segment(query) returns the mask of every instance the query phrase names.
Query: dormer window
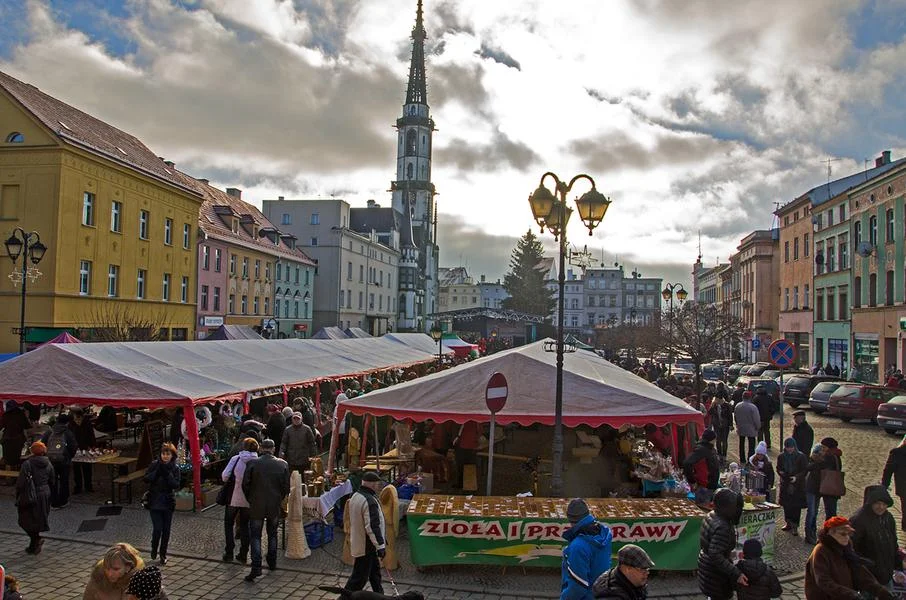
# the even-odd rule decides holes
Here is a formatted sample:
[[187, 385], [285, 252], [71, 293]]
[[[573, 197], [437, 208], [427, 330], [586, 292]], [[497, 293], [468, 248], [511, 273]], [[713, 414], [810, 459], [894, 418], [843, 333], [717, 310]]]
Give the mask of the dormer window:
[[237, 234], [239, 233], [239, 228], [240, 224], [238, 218], [233, 217], [231, 220], [231, 227], [232, 233]]
[[19, 132], [11, 132], [5, 139], [6, 143], [24, 143], [24, 135]]

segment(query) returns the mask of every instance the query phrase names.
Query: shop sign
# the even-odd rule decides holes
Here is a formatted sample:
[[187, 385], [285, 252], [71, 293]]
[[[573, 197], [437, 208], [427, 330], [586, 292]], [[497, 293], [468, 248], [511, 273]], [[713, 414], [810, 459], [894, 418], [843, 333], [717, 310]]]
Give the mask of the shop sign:
[[303, 331], [303, 332], [308, 330], [308, 325], [303, 323], [301, 324], [295, 324], [294, 326], [294, 330], [297, 331]]
[[776, 528], [777, 512], [780, 507], [772, 504], [765, 504], [765, 509], [744, 511], [737, 527], [737, 545], [735, 549], [735, 559], [742, 559], [742, 544], [749, 539], [757, 539], [762, 545], [763, 550], [762, 557], [767, 564], [772, 564], [774, 555], [774, 540]]
[[203, 316], [202, 319], [202, 326], [209, 327], [221, 327], [224, 323], [224, 317], [220, 316]]
[[[568, 523], [554, 520], [517, 518], [447, 517], [410, 513], [407, 517], [411, 530], [418, 533], [410, 539], [413, 562], [419, 566], [446, 564], [482, 564], [560, 567], [565, 541], [562, 534], [570, 527]], [[657, 565], [658, 570], [696, 570], [701, 518], [678, 518], [673, 520], [643, 518], [637, 519], [627, 518], [620, 521], [604, 522], [612, 529], [614, 554], [625, 544], [632, 543], [643, 547]]]

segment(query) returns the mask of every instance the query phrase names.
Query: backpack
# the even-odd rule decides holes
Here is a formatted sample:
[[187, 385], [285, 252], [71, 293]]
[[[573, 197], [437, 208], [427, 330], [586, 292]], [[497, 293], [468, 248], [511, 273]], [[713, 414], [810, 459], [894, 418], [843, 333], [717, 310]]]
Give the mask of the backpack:
[[58, 432], [52, 432], [48, 439], [47, 448], [47, 457], [53, 462], [65, 462], [68, 457], [66, 450], [67, 450], [67, 444], [65, 436], [66, 430]]

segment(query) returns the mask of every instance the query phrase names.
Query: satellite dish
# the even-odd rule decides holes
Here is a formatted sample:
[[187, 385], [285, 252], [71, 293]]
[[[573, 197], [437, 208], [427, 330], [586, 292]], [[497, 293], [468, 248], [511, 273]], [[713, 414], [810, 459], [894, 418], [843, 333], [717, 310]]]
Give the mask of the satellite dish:
[[857, 249], [857, 253], [864, 258], [869, 256], [874, 252], [874, 248], [870, 242], [863, 241], [858, 244]]
[[820, 252], [815, 254], [815, 261], [816, 265], [823, 265], [824, 263], [824, 257], [823, 253]]

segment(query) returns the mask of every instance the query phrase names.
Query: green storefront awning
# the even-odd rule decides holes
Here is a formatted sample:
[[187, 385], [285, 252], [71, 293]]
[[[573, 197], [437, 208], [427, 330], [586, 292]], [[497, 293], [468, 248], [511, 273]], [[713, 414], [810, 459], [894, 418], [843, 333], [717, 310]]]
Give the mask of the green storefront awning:
[[73, 328], [62, 328], [40, 327], [27, 327], [25, 339], [26, 343], [44, 343], [65, 332], [75, 335], [77, 329]]

